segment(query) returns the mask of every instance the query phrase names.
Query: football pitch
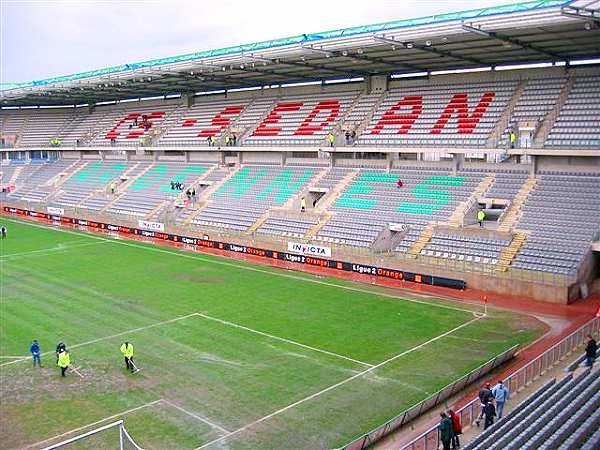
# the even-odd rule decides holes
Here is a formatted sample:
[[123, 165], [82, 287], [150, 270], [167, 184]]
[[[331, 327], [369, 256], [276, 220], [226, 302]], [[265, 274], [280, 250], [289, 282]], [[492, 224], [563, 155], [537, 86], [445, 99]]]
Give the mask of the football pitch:
[[[8, 229], [8, 238], [0, 242], [0, 449], [41, 448], [121, 418], [136, 443], [147, 449], [332, 449], [383, 423], [513, 345], [528, 343], [543, 333], [539, 323], [527, 317], [495, 310], [485, 317], [479, 307], [440, 299], [413, 298], [389, 289], [259, 265], [140, 242], [61, 229], [0, 217]], [[58, 341], [66, 342], [76, 371], [61, 379], [53, 352]], [[135, 375], [127, 372], [118, 348], [126, 339], [135, 345], [135, 362], [142, 370]], [[72, 448], [112, 449], [117, 447], [115, 434], [98, 435]], [[40, 341], [43, 368], [33, 368], [27, 350], [32, 339]]]

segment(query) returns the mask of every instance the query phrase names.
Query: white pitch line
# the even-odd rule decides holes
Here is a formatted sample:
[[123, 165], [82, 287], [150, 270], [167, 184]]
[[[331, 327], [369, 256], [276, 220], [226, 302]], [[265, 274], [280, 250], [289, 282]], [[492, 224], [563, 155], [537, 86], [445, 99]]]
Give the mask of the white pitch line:
[[16, 359], [31, 358], [31, 356], [25, 356], [21, 355], [19, 356], [0, 356], [0, 359]]
[[79, 427], [47, 439], [25, 447], [25, 449], [33, 448], [54, 440], [83, 430], [97, 425], [112, 419], [129, 414], [136, 411], [147, 407], [152, 406], [162, 401], [163, 400], [159, 399], [142, 405], [116, 414], [102, 419], [92, 423]]
[[26, 257], [31, 255], [40, 256], [57, 252], [66, 251], [76, 248], [93, 245], [98, 245], [107, 241], [101, 242], [87, 242], [76, 245], [77, 244], [61, 246], [45, 249], [3, 255], [0, 255], [0, 259], [6, 259], [22, 257]]
[[212, 422], [205, 418], [185, 409], [174, 403], [165, 399], [161, 399], [161, 401], [174, 408], [210, 426], [211, 427], [216, 429], [223, 433], [230, 434], [231, 432], [220, 426]]
[[201, 313], [196, 313], [197, 316], [229, 326], [240, 329], [272, 339], [280, 341], [313, 351], [318, 352], [346, 360], [369, 367], [373, 367], [374, 365], [339, 354], [314, 347], [295, 341], [284, 338], [254, 329], [228, 321], [220, 319]]
[[[158, 322], [144, 326], [122, 332], [108, 336], [106, 336], [95, 339], [81, 343], [69, 346], [69, 349], [72, 349], [92, 344], [117, 337], [144, 330], [167, 324], [186, 319], [186, 318], [195, 317], [197, 313], [192, 313], [187, 315], [181, 316], [171, 319], [164, 321]], [[24, 361], [30, 360], [29, 356], [28, 358], [24, 358], [7, 362], [0, 364], [0, 367], [13, 364]], [[53, 354], [56, 352], [50, 351], [41, 354], [42, 356], [47, 355]]]
[[[420, 304], [428, 306], [464, 312], [472, 314], [472, 310], [429, 302], [380, 292], [373, 292], [365, 289], [337, 284], [289, 274], [264, 270], [257, 267], [246, 266], [210, 258], [203, 257], [202, 254], [195, 253], [192, 255], [178, 252], [173, 252], [159, 248], [145, 246], [122, 240], [92, 235], [88, 232], [77, 232], [40, 224], [23, 221], [5, 217], [6, 219], [16, 223], [23, 224], [47, 230], [50, 229], [57, 231], [81, 236], [82, 234], [94, 239], [103, 240], [130, 247], [148, 250], [180, 257], [201, 261], [212, 264], [220, 265], [282, 277], [317, 284], [333, 287], [349, 291], [364, 293], [372, 295]], [[220, 258], [217, 254], [213, 258]]]
[[194, 449], [195, 450], [200, 450], [222, 441], [230, 437], [238, 434], [256, 425], [308, 401], [332, 390], [379, 368], [408, 354], [420, 349], [473, 323], [481, 319], [481, 317], [477, 317], [452, 329], [417, 346], [396, 355], [380, 363], [341, 381], [306, 397], [258, 419], [228, 434], [213, 440]]

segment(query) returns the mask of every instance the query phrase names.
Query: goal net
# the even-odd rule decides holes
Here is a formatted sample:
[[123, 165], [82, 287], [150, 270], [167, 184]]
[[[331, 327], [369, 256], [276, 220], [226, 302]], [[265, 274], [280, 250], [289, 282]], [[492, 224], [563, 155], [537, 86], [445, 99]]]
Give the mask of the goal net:
[[41, 450], [66, 449], [92, 449], [96, 450], [113, 449], [117, 448], [120, 450], [145, 450], [133, 440], [125, 428], [123, 419], [101, 427], [52, 445], [46, 447]]

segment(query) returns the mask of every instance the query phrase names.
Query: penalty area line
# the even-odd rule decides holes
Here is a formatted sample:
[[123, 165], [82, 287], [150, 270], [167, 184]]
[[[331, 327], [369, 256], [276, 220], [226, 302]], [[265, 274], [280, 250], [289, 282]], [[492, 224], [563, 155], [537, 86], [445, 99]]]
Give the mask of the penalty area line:
[[326, 350], [310, 346], [299, 342], [284, 338], [254, 329], [232, 322], [213, 317], [202, 313], [195, 313], [196, 315], [205, 319], [213, 321], [232, 327], [243, 330], [266, 337], [271, 339], [280, 341], [306, 349], [350, 361], [354, 363], [369, 367], [373, 367], [373, 365], [356, 359]]
[[29, 449], [34, 448], [52, 441], [86, 429], [103, 423], [104, 422], [126, 415], [139, 410], [145, 408], [152, 406], [162, 401], [163, 400], [159, 399], [154, 401], [126, 410], [110, 416], [89, 424], [76, 428], [63, 433], [25, 447], [25, 449]]
[[480, 320], [481, 318], [476, 317], [450, 330], [412, 348], [393, 356], [382, 362], [328, 387], [323, 389], [256, 420], [228, 434], [213, 440], [194, 449], [195, 450], [200, 450], [227, 439], [271, 418], [287, 411], [324, 394], [365, 375], [394, 361], [406, 355], [416, 351], [465, 327]]
[[[69, 346], [69, 349], [72, 349], [92, 344], [106, 340], [118, 337], [152, 328], [160, 326], [193, 317], [195, 317], [197, 313], [192, 313], [186, 315], [163, 321], [136, 328], [111, 335], [98, 338], [81, 343]], [[30, 360], [30, 357], [24, 357], [20, 359], [7, 362], [0, 364], [0, 367]], [[54, 354], [56, 352], [48, 351], [41, 354], [43, 356]]]

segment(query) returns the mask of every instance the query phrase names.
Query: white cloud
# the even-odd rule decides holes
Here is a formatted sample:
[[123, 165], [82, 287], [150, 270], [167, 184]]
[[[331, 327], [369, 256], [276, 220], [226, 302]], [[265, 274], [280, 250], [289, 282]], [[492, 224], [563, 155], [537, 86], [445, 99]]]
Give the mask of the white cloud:
[[0, 49], [2, 53], [0, 76], [3, 82], [26, 81], [133, 62], [282, 37], [447, 12], [504, 4], [507, 0], [456, 1], [396, 0], [365, 0], [359, 1], [325, 0], [304, 0], [300, 2], [287, 2], [272, 0], [243, 1], [235, 0], [211, 1], [178, 0], [166, 1], [139, 0], [115, 1], [70, 0], [54, 1], [24, 0], [0, 0], [1, 30]]

